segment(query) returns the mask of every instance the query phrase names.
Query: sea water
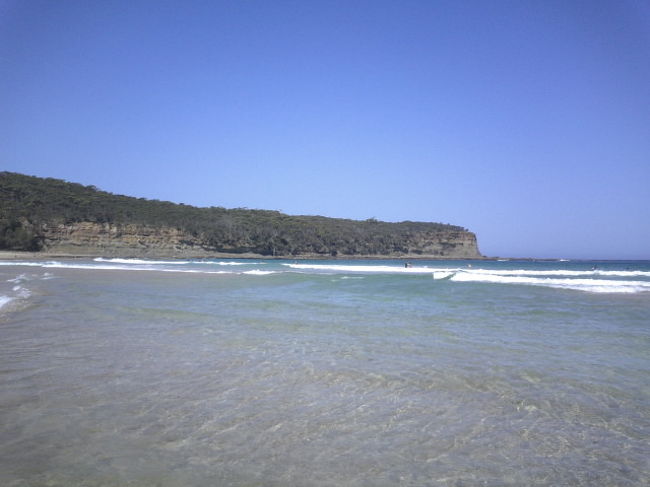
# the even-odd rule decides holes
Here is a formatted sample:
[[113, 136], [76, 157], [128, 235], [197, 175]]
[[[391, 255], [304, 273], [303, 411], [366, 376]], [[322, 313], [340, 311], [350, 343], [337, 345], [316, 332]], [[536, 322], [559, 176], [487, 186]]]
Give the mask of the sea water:
[[0, 486], [289, 486], [641, 486], [650, 484], [650, 262], [416, 261], [407, 267], [404, 261], [286, 261], [244, 260], [158, 261], [124, 259], [0, 262]]

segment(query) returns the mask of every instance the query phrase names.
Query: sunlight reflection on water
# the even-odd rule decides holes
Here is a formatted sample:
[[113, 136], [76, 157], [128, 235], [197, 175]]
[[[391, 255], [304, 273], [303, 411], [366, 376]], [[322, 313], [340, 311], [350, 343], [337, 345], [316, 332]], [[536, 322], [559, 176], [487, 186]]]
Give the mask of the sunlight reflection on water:
[[421, 276], [369, 276], [361, 280], [332, 280], [330, 276], [178, 276], [92, 271], [58, 270], [54, 280], [33, 281], [33, 306], [2, 317], [0, 479], [7, 485], [141, 485], [145, 486], [254, 485], [643, 485], [648, 479], [648, 328], [643, 318], [650, 307], [646, 299], [595, 296], [553, 289], [486, 289], [474, 284], [435, 283]]

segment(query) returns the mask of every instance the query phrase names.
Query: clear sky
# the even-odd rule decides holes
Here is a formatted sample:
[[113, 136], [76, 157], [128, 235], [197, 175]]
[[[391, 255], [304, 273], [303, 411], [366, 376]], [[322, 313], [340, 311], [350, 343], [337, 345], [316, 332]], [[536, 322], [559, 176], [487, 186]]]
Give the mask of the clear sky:
[[111, 192], [196, 205], [274, 209], [291, 214], [312, 214], [360, 219], [439, 221], [463, 226], [477, 233], [481, 252], [488, 256], [582, 258], [650, 258], [650, 4], [647, 0], [341, 1], [176, 1], [0, 0], [0, 169], [91, 184]]

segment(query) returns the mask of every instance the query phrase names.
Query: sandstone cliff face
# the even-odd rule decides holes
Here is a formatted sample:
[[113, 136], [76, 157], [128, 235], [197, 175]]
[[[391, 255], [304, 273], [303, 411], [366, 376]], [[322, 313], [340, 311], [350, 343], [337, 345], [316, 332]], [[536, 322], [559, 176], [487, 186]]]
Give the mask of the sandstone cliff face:
[[287, 215], [277, 211], [214, 207], [202, 208], [168, 202], [111, 194], [92, 187], [49, 178], [41, 178], [0, 171], [0, 249], [15, 250], [44, 250], [51, 254], [162, 257], [175, 257], [256, 256], [298, 258], [365, 258], [480, 258], [475, 235], [456, 225], [418, 221], [383, 222], [375, 219], [359, 220], [303, 215]]
[[[129, 224], [118, 224], [86, 222], [68, 224], [44, 225], [39, 229], [44, 238], [45, 250], [51, 253], [116, 257], [155, 257], [206, 258], [218, 256], [242, 256], [242, 254], [227, 254], [207, 245], [198, 238], [185, 231], [176, 228]], [[464, 231], [444, 231], [442, 232], [423, 232], [410, 235], [408, 250], [387, 255], [354, 255], [350, 257], [439, 258], [482, 258], [477, 247], [476, 237], [473, 233]], [[300, 254], [286, 257], [328, 257], [320, 254]], [[345, 253], [337, 257], [347, 257]]]
[[478, 249], [476, 235], [470, 232], [465, 232], [454, 231], [450, 232], [429, 232], [413, 237], [413, 248], [409, 248], [409, 254], [416, 255], [429, 256], [437, 258], [468, 258], [473, 259], [482, 257]]
[[205, 249], [190, 235], [176, 228], [150, 226], [130, 224], [117, 224], [86, 222], [79, 222], [70, 224], [44, 225], [41, 230], [46, 250], [77, 255], [130, 256], [189, 256], [204, 257], [210, 255], [209, 249]]

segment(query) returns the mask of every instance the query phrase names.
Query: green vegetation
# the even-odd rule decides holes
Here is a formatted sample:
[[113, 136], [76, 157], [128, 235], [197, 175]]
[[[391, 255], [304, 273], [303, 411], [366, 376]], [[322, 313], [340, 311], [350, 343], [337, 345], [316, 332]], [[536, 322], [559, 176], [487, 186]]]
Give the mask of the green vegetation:
[[[338, 255], [390, 255], [398, 253], [422, 253], [422, 238], [439, 240], [442, 235], [453, 237], [466, 230], [461, 227], [437, 223], [410, 222], [390, 223], [378, 221], [373, 218], [363, 221], [329, 218], [318, 216], [289, 216], [276, 211], [241, 209], [227, 209], [220, 207], [200, 208], [175, 203], [116, 195], [83, 185], [50, 178], [42, 178], [7, 172], [0, 172], [0, 249], [25, 250], [38, 250], [44, 247], [48, 226], [85, 222], [120, 225], [129, 224], [176, 228], [183, 231], [192, 242], [208, 250], [233, 253], [251, 252], [266, 255], [290, 256], [303, 254]], [[442, 245], [453, 246], [453, 242]]]

